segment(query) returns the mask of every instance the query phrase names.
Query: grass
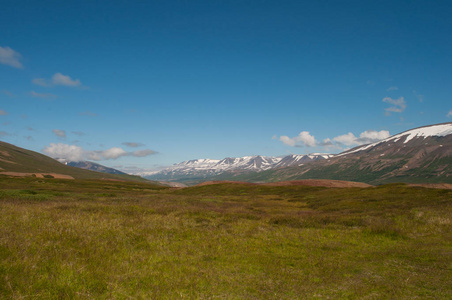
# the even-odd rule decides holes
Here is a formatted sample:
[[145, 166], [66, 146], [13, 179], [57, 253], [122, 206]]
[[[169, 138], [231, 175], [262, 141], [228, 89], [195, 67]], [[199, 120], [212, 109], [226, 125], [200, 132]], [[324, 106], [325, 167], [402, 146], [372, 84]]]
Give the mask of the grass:
[[452, 298], [452, 191], [412, 187], [396, 184], [364, 189], [333, 189], [300, 186], [270, 187], [225, 184], [179, 189], [164, 188], [141, 183], [45, 179], [17, 179], [1, 178], [0, 186], [0, 296], [9, 299], [47, 299], [51, 298], [98, 299], [302, 299], [310, 298], [401, 299], [423, 298], [446, 299]]

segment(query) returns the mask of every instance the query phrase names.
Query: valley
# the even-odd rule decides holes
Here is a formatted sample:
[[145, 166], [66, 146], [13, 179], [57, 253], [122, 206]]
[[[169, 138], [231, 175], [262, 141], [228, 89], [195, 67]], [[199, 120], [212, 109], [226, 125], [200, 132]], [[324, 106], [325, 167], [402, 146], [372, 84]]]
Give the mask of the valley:
[[241, 299], [372, 298], [411, 299], [415, 297], [445, 299], [452, 298], [451, 251], [452, 243], [451, 122], [408, 131], [373, 144], [357, 147], [334, 156], [321, 154], [274, 157], [253, 156], [218, 160], [194, 160], [175, 165], [165, 173], [171, 181], [150, 181], [135, 175], [122, 174], [96, 163], [81, 162], [74, 167], [41, 154], [5, 143], [0, 144], [0, 294], [7, 298], [103, 298], [186, 299], [237, 298]]
[[186, 299], [226, 300], [365, 299], [452, 299], [452, 41], [451, 1], [79, 1], [13, 1], [1, 1], [0, 84], [0, 300], [57, 299], [91, 300]]

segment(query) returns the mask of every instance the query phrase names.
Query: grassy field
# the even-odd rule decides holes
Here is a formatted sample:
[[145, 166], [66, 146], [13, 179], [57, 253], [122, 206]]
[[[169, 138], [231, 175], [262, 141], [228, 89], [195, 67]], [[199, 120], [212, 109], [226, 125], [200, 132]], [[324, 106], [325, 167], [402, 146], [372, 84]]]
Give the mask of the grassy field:
[[5, 299], [243, 299], [335, 299], [339, 298], [376, 299], [452, 299], [452, 191], [393, 184], [370, 188], [333, 189], [297, 186], [273, 187], [225, 184], [177, 189], [164, 188], [144, 183], [24, 178], [13, 179], [0, 177], [0, 298]]

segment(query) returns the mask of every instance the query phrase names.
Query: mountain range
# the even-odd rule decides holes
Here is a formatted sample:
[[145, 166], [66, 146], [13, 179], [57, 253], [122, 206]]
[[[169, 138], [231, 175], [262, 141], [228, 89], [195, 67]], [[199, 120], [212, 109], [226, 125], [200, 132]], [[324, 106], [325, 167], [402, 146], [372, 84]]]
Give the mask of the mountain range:
[[235, 158], [226, 158], [221, 160], [203, 159], [191, 160], [176, 164], [168, 168], [150, 173], [140, 173], [136, 174], [152, 180], [163, 180], [196, 183], [208, 180], [236, 180], [254, 182], [267, 182], [289, 180], [314, 179], [328, 179], [358, 181], [373, 184], [396, 182], [437, 182], [452, 183], [452, 122], [419, 127], [397, 134], [372, 144], [362, 145], [345, 151], [336, 155], [329, 154], [291, 155], [282, 157], [250, 156]]
[[[168, 181], [192, 184], [214, 180], [228, 180], [254, 182], [268, 182], [309, 179], [326, 179], [355, 181], [373, 184], [397, 182], [418, 183], [452, 183], [452, 122], [415, 128], [389, 137], [377, 142], [356, 147], [335, 155], [331, 154], [288, 155], [283, 157], [255, 156], [248, 156], [236, 158], [212, 159], [198, 159], [186, 161], [161, 170], [134, 174], [158, 181]], [[60, 162], [42, 154], [15, 146], [4, 142], [0, 142], [0, 175], [13, 176], [27, 176], [75, 179], [142, 180], [140, 177], [125, 174], [120, 171], [91, 162]]]
[[258, 156], [249, 156], [234, 158], [229, 157], [220, 160], [208, 159], [198, 159], [185, 161], [159, 171], [135, 173], [139, 175], [152, 180], [183, 181], [187, 181], [198, 180], [202, 181], [225, 173], [230, 174], [238, 175], [264, 171], [266, 170], [290, 166], [298, 166], [318, 160], [323, 160], [334, 156], [330, 154], [322, 154], [316, 153], [308, 155], [289, 155], [282, 157]]

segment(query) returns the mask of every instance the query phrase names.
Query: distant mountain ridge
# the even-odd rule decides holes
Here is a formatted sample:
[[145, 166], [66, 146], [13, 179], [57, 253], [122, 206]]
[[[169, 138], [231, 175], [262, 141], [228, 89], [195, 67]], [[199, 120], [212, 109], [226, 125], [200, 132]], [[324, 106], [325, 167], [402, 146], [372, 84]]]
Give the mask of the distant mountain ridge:
[[254, 156], [247, 156], [235, 158], [228, 157], [220, 160], [210, 159], [198, 159], [185, 161], [159, 171], [149, 172], [135, 173], [135, 175], [139, 175], [152, 180], [178, 180], [205, 179], [220, 175], [224, 173], [243, 174], [253, 172], [259, 172], [275, 168], [290, 166], [297, 166], [311, 162], [316, 160], [327, 159], [334, 155], [315, 153], [307, 155], [289, 155], [282, 157], [278, 157], [262, 156], [258, 155]]

